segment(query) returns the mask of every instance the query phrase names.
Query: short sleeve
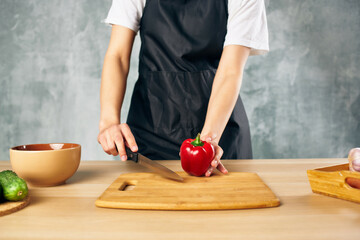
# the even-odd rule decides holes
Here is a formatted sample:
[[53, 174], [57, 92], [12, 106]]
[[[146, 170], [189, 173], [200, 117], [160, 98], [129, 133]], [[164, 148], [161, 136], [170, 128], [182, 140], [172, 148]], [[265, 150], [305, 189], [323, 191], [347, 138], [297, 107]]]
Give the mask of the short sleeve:
[[139, 30], [140, 19], [141, 19], [145, 2], [147, 0], [113, 0], [112, 3], [111, 7], [108, 13], [107, 18], [103, 21], [108, 24], [120, 25], [128, 28], [136, 32]]
[[268, 31], [265, 6], [264, 0], [228, 0], [228, 14], [227, 33], [225, 39], [224, 46], [229, 45], [242, 45], [251, 48], [250, 55], [258, 55], [267, 53], [269, 50], [268, 35]]

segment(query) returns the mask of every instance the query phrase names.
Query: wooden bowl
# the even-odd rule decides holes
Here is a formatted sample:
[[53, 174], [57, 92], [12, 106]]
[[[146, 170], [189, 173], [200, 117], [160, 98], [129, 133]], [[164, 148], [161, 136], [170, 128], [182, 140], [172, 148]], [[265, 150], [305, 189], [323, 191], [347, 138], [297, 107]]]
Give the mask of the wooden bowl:
[[81, 147], [79, 144], [69, 143], [50, 143], [48, 144], [35, 144], [15, 146], [10, 149], [10, 160], [13, 171], [15, 171], [19, 177], [23, 178], [28, 184], [36, 186], [54, 186], [64, 184], [66, 180], [70, 178], [77, 170], [80, 163], [81, 153]]

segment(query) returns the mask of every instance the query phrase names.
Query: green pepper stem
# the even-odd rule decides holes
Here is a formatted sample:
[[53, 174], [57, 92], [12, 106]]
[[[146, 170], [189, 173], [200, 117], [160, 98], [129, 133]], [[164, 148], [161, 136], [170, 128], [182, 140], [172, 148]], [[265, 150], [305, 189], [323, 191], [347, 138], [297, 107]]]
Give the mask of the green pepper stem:
[[200, 140], [200, 133], [198, 133], [198, 134], [194, 141], [191, 142], [192, 145], [197, 146], [203, 146], [204, 144], [205, 143]]

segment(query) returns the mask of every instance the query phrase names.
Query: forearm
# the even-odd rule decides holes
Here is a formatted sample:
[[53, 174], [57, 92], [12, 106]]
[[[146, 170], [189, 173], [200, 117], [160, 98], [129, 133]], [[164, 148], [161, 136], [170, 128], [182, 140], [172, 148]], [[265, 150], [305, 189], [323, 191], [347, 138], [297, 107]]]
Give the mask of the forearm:
[[201, 135], [209, 135], [216, 136], [214, 141], [218, 142], [224, 130], [236, 103], [237, 99], [238, 98], [242, 80], [242, 73], [241, 76], [232, 75], [228, 76], [222, 76], [216, 77], [213, 86], [213, 90], [209, 102], [208, 109], [204, 126]]
[[217, 142], [219, 141], [233, 110], [239, 95], [242, 82], [243, 70], [246, 62], [249, 55], [250, 49], [242, 46], [226, 46], [223, 52], [218, 69], [215, 76], [210, 97], [205, 121], [201, 135], [204, 136], [213, 136], [213, 140]]
[[99, 128], [101, 131], [111, 125], [120, 123], [120, 114], [126, 88], [126, 81], [129, 70], [129, 64], [127, 60], [122, 59], [118, 56], [113, 54], [106, 54], [104, 61], [101, 84], [100, 95], [100, 102], [101, 108]]

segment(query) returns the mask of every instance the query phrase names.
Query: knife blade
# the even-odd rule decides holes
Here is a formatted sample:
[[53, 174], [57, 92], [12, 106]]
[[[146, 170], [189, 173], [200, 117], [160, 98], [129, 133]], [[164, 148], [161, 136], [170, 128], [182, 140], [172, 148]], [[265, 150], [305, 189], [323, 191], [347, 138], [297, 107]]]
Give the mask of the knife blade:
[[183, 178], [176, 173], [164, 166], [148, 158], [137, 152], [132, 152], [127, 146], [126, 148], [125, 146], [128, 159], [134, 161], [134, 162], [139, 164], [167, 178], [178, 181], [183, 181]]

